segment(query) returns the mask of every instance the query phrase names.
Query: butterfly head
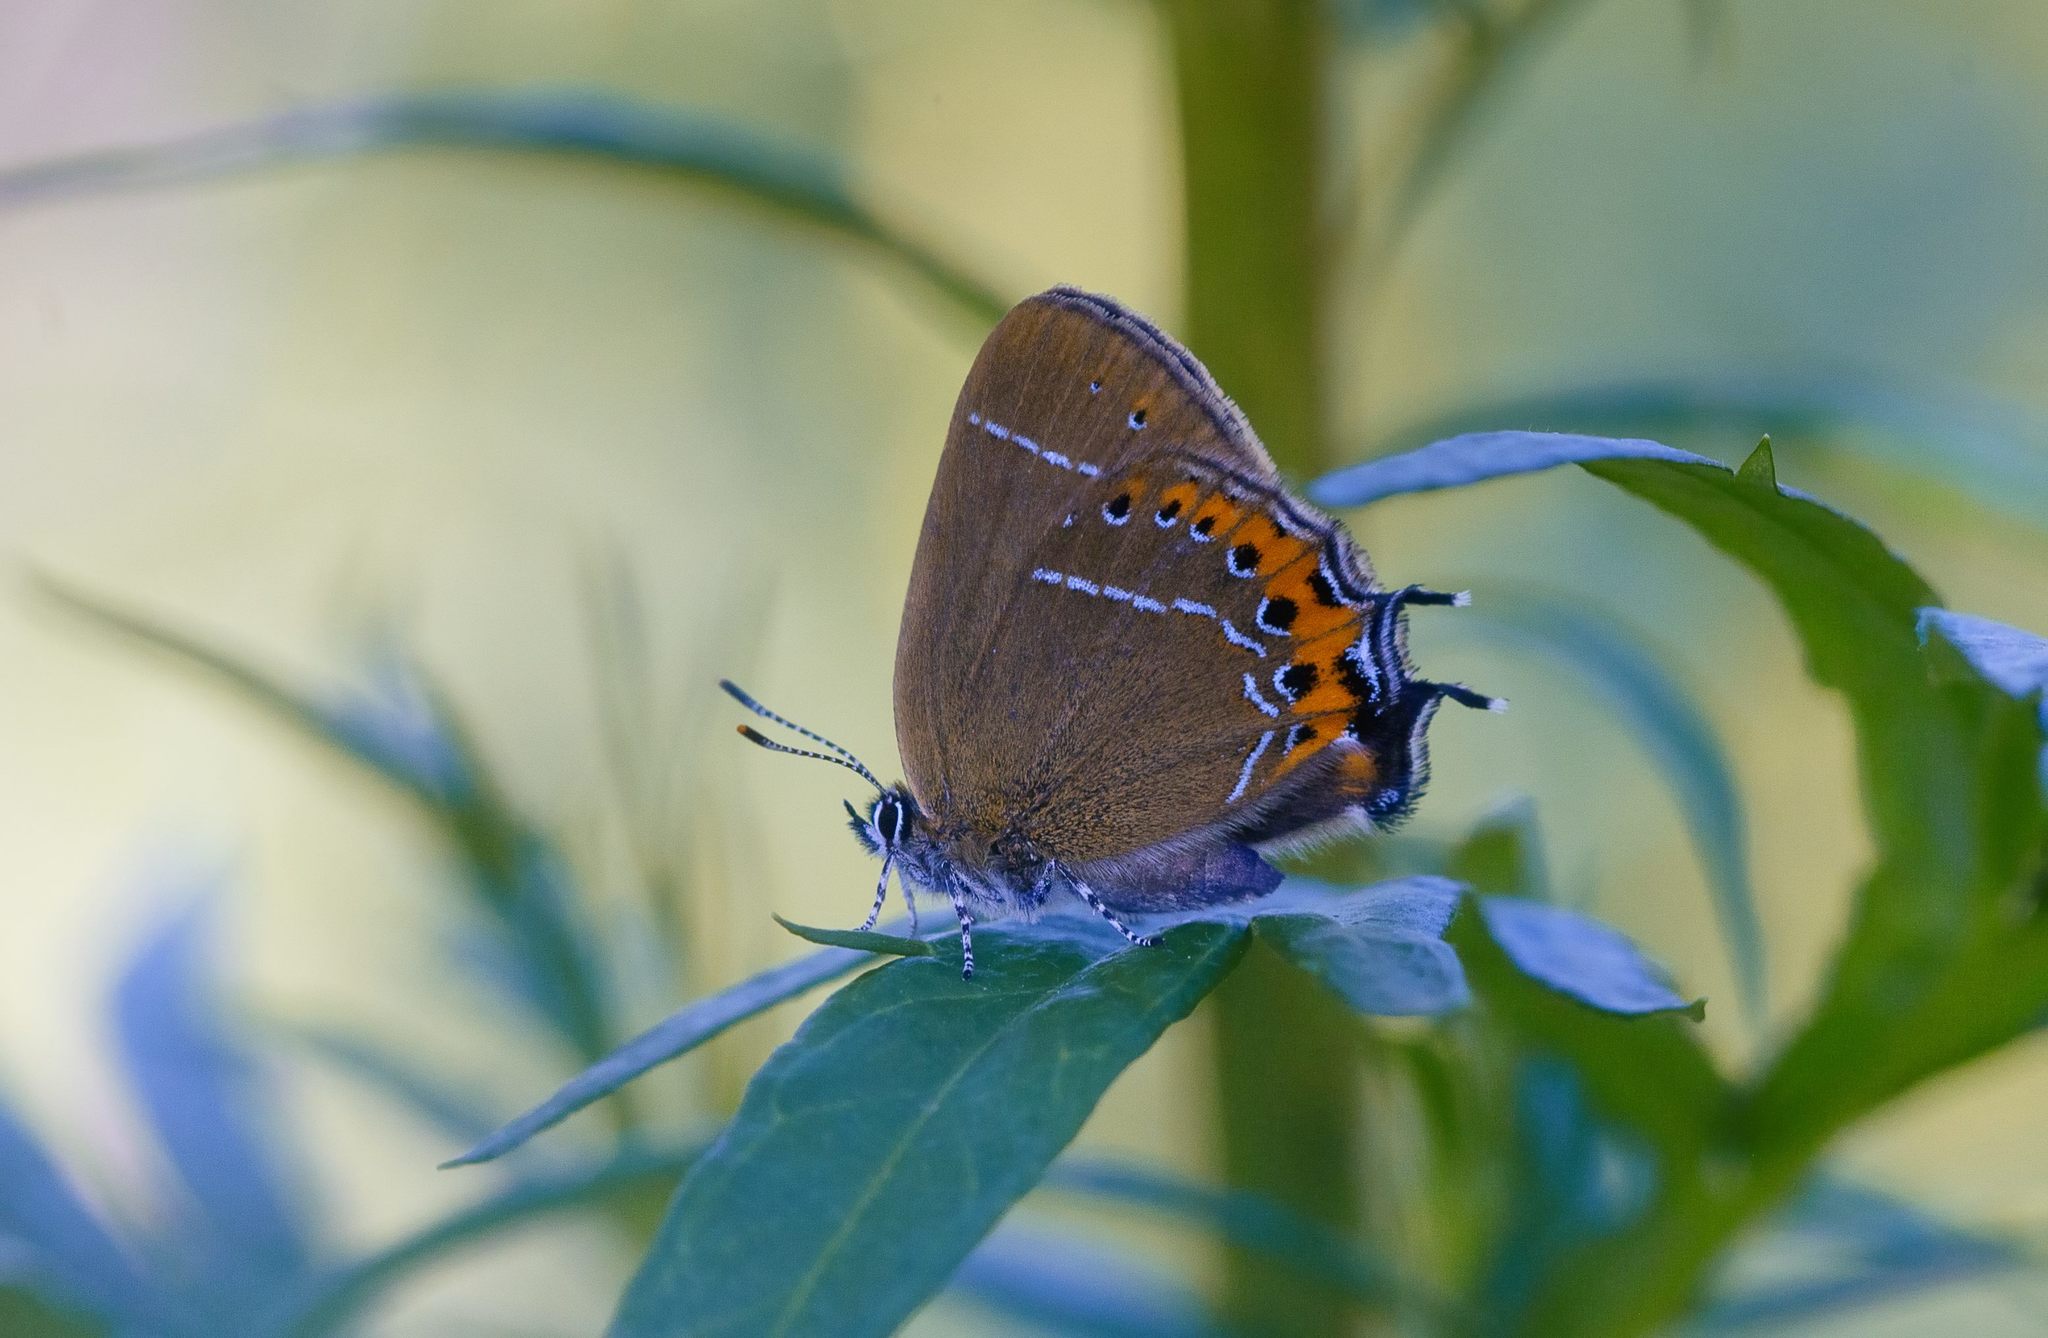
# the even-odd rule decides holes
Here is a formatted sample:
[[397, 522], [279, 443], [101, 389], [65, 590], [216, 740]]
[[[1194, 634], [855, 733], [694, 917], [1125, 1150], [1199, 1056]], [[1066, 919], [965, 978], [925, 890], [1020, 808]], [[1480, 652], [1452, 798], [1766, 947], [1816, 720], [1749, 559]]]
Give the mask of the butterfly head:
[[871, 854], [893, 859], [906, 848], [928, 840], [924, 818], [908, 788], [899, 784], [883, 788], [864, 812], [849, 801], [845, 805], [856, 840]]
[[777, 723], [822, 746], [824, 751], [798, 748], [769, 739], [750, 726], [741, 726], [738, 731], [751, 742], [772, 751], [829, 762], [854, 772], [875, 787], [876, 795], [864, 810], [848, 800], [845, 804], [854, 836], [868, 852], [892, 861], [902, 860], [919, 869], [926, 865], [933, 843], [926, 820], [909, 788], [901, 783], [887, 787], [848, 749], [768, 709], [729, 681], [721, 680], [720, 687], [756, 715]]

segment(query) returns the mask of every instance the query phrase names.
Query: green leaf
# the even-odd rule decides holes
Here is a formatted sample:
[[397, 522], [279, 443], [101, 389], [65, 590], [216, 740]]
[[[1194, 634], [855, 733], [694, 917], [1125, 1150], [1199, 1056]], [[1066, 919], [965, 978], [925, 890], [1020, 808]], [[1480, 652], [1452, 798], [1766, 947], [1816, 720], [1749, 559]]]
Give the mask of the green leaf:
[[1462, 1007], [1470, 997], [1457, 956], [1443, 940], [1443, 933], [1458, 905], [1460, 887], [1442, 878], [1417, 877], [1305, 902], [1303, 912], [1287, 913], [1285, 895], [1274, 905], [1261, 905], [1252, 919], [1255, 932], [1289, 960], [1311, 974], [1359, 1012], [1379, 1016], [1434, 1015]]
[[2011, 922], [2010, 898], [2033, 876], [2041, 856], [2037, 723], [2027, 709], [1973, 675], [1936, 682], [1918, 636], [1919, 610], [1940, 602], [1920, 576], [1858, 523], [1792, 489], [1739, 478], [1723, 466], [1651, 443], [1531, 433], [1493, 433], [1456, 438], [1330, 476], [1311, 492], [1335, 504], [1574, 463], [1678, 516], [1764, 581], [1790, 616], [1815, 680], [1842, 693], [1855, 723], [1866, 808], [1880, 859], [1857, 901], [1856, 918], [1812, 1023], [1780, 1054], [1747, 1116], [1788, 1148], [1811, 1144], [1863, 1109], [1930, 1073], [2019, 1033], [2048, 1002], [2048, 931]]
[[2027, 710], [1978, 679], [1935, 682], [1918, 637], [1919, 610], [1938, 601], [1919, 575], [1857, 523], [1790, 489], [1731, 484], [1724, 470], [1613, 460], [1591, 470], [1682, 518], [1764, 580], [1790, 615], [1814, 679], [1842, 693], [1855, 723], [1864, 798], [1879, 861], [1859, 895], [1853, 924], [1812, 1021], [1779, 1056], [1748, 1114], [1764, 1143], [1813, 1144], [1858, 1112], [1949, 1064], [2019, 1033], [2048, 1002], [2048, 981], [2035, 964], [2048, 950], [2039, 928], [2016, 933], [2005, 905], [2039, 857], [2038, 729]]
[[1769, 431], [1777, 444], [1847, 457], [1864, 469], [1875, 464], [1909, 479], [1911, 487], [1953, 489], [1984, 508], [2038, 527], [2048, 515], [2048, 474], [2039, 465], [2048, 427], [2037, 414], [1978, 398], [1932, 395], [1921, 389], [1903, 391], [1890, 384], [1797, 376], [1691, 372], [1679, 378], [1643, 377], [1560, 387], [1478, 401], [1386, 433], [1359, 452], [1365, 459], [1398, 453], [1410, 446], [1513, 422], [1548, 431], [1626, 437], [1709, 433], [1735, 440]]
[[[1246, 907], [1225, 907], [1179, 918], [1175, 926], [1216, 925], [1253, 928], [1280, 951], [1362, 1011], [1377, 1015], [1435, 1014], [1462, 1006], [1467, 996], [1456, 956], [1440, 942], [1460, 889], [1442, 879], [1418, 876], [1344, 893], [1298, 878], [1271, 896]], [[589, 1067], [547, 1099], [445, 1165], [453, 1167], [492, 1161], [655, 1067], [677, 1057], [739, 1021], [873, 961], [875, 950], [908, 957], [944, 956], [928, 942], [890, 933], [812, 930], [785, 926], [825, 942], [847, 943], [770, 970], [679, 1011]], [[1108, 928], [1055, 915], [1042, 932], [1064, 938], [1087, 932], [1107, 943]], [[1038, 932], [1005, 925], [1006, 933]]]
[[851, 949], [873, 953], [910, 957], [933, 956], [932, 945], [921, 939], [863, 930], [840, 930], [811, 927], [792, 922], [775, 913], [774, 920], [787, 931], [800, 938], [819, 945]]
[[[1788, 613], [1814, 679], [1842, 694], [1855, 724], [1863, 795], [1878, 862], [1858, 895], [1852, 923], [1811, 1019], [1779, 1052], [1755, 1088], [1732, 1100], [1694, 1044], [1671, 1044], [1655, 1028], [1601, 1029], [1526, 992], [1497, 1015], [1530, 1040], [1571, 1056], [1597, 1105], [1650, 1132], [1665, 1154], [1667, 1181], [1652, 1231], [1617, 1233], [1547, 1281], [1528, 1322], [1599, 1332], [1655, 1328], [1686, 1300], [1681, 1287], [1747, 1215], [1789, 1189], [1831, 1134], [1876, 1103], [2034, 1027], [2048, 1001], [2048, 919], [2039, 912], [2044, 860], [2037, 711], [1991, 686], [1943, 643], [1921, 648], [1918, 611], [1939, 602], [1921, 577], [1860, 525], [1803, 494], [1644, 443], [1505, 432], [1456, 439], [1332, 477], [1323, 494], [1332, 499], [1385, 495], [1409, 483], [1439, 487], [1574, 462], [1680, 518], [1762, 580]], [[1459, 939], [1460, 919], [1452, 933], [1481, 992], [1513, 996], [1521, 984], [1485, 952], [1490, 942]], [[1696, 1159], [1711, 1140], [1741, 1137], [1750, 1156], [1745, 1174], [1724, 1185]]]
[[838, 977], [874, 962], [869, 951], [832, 947], [766, 970], [724, 991], [693, 1003], [638, 1035], [578, 1075], [542, 1103], [508, 1123], [460, 1156], [444, 1164], [448, 1168], [484, 1163], [499, 1158], [574, 1113], [615, 1092], [646, 1071], [682, 1055], [739, 1022]]
[[1578, 912], [1532, 900], [1503, 896], [1477, 899], [1490, 936], [1528, 977], [1600, 1011], [1625, 1015], [1682, 1012], [1696, 1020], [1704, 1015], [1704, 1001], [1688, 1001], [1673, 991], [1662, 972], [1623, 934]]
[[1461, 487], [1502, 477], [1545, 470], [1567, 464], [1587, 464], [1608, 459], [1653, 460], [1725, 470], [1716, 460], [1651, 441], [1521, 432], [1491, 432], [1464, 435], [1335, 471], [1310, 483], [1305, 491], [1311, 500], [1334, 509], [1365, 506], [1391, 496]]
[[357, 1315], [405, 1278], [528, 1225], [540, 1218], [633, 1197], [672, 1185], [695, 1160], [701, 1149], [693, 1146], [675, 1150], [631, 1150], [599, 1164], [525, 1179], [410, 1233], [387, 1246], [314, 1277], [253, 1330], [261, 1338], [315, 1338], [319, 1335], [353, 1332]]
[[1131, 948], [1099, 926], [1049, 920], [1036, 926], [990, 926], [975, 979], [961, 980], [957, 952], [894, 960], [835, 993], [757, 1073], [733, 1121], [682, 1185], [642, 1269], [628, 1289], [611, 1332], [624, 1338], [702, 1332], [887, 1334], [922, 1304], [1070, 1140], [1110, 1082], [1218, 982], [1243, 951], [1244, 930], [1229, 924], [1186, 924], [1167, 931], [1160, 948]]
[[1484, 636], [1499, 636], [1549, 655], [1581, 676], [1653, 758], [1673, 793], [1702, 864], [1748, 1018], [1759, 1026], [1766, 1012], [1766, 956], [1747, 854], [1747, 826], [1730, 762], [1715, 730], [1677, 674], [1641, 634], [1614, 618], [1589, 611], [1583, 601], [1517, 585], [1494, 590], [1466, 626]]
[[[1937, 634], [1959, 653], [1986, 681], [2022, 702], [2035, 701], [2044, 733], [2048, 733], [2048, 680], [2048, 639], [1987, 618], [1936, 608], [1924, 608], [1919, 612], [1919, 628], [1923, 642]], [[2048, 747], [2044, 747], [2042, 762], [2043, 787], [2048, 790]]]
[[451, 150], [597, 162], [715, 191], [886, 259], [958, 307], [979, 329], [994, 324], [1011, 305], [963, 268], [862, 202], [841, 163], [822, 152], [785, 142], [746, 125], [693, 109], [660, 107], [610, 95], [553, 90], [418, 95], [303, 108], [270, 118], [148, 145], [94, 152], [0, 171], [0, 209], [121, 190], [178, 185], [306, 164], [406, 151]]

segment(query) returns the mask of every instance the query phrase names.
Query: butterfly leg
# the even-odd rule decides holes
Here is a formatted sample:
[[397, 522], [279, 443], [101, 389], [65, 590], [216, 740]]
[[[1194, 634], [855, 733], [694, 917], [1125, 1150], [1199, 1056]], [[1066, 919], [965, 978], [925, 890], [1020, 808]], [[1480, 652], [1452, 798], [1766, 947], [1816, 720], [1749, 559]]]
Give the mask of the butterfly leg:
[[1084, 883], [1070, 876], [1069, 882], [1076, 892], [1097, 915], [1106, 921], [1132, 944], [1146, 947], [1158, 945], [1160, 940], [1154, 937], [1138, 934], [1125, 925], [1115, 912], [1108, 907], [1093, 890]]
[[859, 927], [859, 932], [867, 932], [872, 930], [876, 924], [886, 901], [893, 861], [893, 857], [885, 857], [880, 876], [874, 901], [869, 914]]
[[903, 877], [898, 880], [903, 900], [910, 919], [911, 936], [916, 937], [920, 935], [919, 915], [912, 886], [909, 878]]
[[960, 925], [963, 962], [962, 979], [971, 979], [974, 973], [974, 960], [971, 931], [974, 921], [959, 891], [955, 889], [949, 893]]

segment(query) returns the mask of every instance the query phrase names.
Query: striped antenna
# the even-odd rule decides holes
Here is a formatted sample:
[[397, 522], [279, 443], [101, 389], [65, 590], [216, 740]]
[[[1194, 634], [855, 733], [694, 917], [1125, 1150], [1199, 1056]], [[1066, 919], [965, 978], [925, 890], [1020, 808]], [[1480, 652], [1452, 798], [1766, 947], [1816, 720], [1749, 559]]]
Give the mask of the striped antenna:
[[833, 741], [786, 718], [763, 705], [730, 681], [721, 679], [718, 684], [726, 693], [755, 714], [785, 727], [808, 739], [821, 744], [831, 752], [823, 753], [794, 747], [771, 740], [749, 726], [740, 726], [738, 732], [756, 745], [780, 753], [830, 762], [855, 772], [879, 790], [887, 789], [851, 751]]

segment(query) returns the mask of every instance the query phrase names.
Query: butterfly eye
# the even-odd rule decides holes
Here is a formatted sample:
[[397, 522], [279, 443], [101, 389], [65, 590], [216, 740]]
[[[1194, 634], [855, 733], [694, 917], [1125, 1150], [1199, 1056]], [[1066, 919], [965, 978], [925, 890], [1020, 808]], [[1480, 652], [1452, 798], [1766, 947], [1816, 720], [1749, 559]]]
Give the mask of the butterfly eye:
[[1133, 429], [1140, 429], [1144, 427], [1147, 415], [1146, 410], [1142, 408], [1132, 410], [1128, 418], [1128, 425]]
[[871, 821], [884, 843], [894, 845], [901, 837], [906, 824], [902, 804], [892, 795], [884, 795], [876, 804], [872, 812]]
[[1102, 387], [1102, 383], [1098, 380], [1091, 380], [1088, 387], [1091, 394], [1099, 393]]
[[1120, 526], [1128, 522], [1133, 499], [1128, 491], [1118, 494], [1103, 506], [1102, 513], [1104, 520], [1111, 525]]

